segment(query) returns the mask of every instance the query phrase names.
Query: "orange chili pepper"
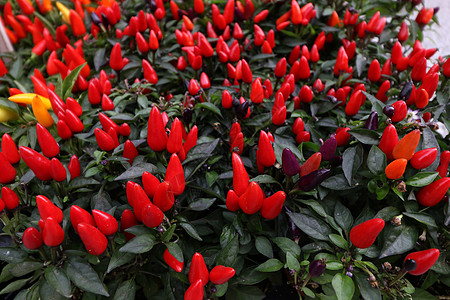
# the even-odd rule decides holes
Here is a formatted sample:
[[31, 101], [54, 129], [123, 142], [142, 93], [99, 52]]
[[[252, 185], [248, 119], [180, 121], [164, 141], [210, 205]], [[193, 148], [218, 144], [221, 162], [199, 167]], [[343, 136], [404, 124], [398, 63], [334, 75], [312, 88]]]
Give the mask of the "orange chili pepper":
[[318, 152], [314, 154], [300, 167], [300, 177], [304, 176], [318, 169], [320, 165], [322, 158], [322, 154], [319, 152]]
[[394, 159], [405, 158], [403, 159], [410, 160], [413, 156], [416, 148], [419, 142], [421, 133], [418, 129], [417, 129], [413, 131], [404, 136], [394, 148], [392, 152], [392, 155]]
[[408, 161], [404, 158], [400, 158], [393, 161], [385, 168], [385, 172], [388, 179], [397, 179], [401, 178], [405, 170]]
[[53, 125], [54, 121], [52, 117], [47, 110], [44, 104], [39, 96], [35, 96], [32, 101], [32, 107], [33, 113], [40, 124], [47, 128]]

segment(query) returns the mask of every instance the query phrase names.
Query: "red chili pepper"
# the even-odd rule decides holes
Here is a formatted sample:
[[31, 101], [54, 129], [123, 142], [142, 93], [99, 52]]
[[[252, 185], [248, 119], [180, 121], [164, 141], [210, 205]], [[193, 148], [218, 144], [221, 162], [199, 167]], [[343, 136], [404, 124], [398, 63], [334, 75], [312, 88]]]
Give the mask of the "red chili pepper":
[[72, 110], [67, 109], [66, 111], [66, 115], [64, 119], [65, 122], [69, 127], [73, 133], [77, 133], [83, 131], [84, 127], [84, 125], [74, 112], [70, 111]]
[[416, 198], [419, 203], [425, 206], [430, 207], [437, 205], [440, 201], [445, 195], [450, 187], [450, 177], [444, 177], [426, 186], [421, 188], [416, 194]]
[[36, 126], [37, 138], [43, 154], [49, 158], [51, 158], [58, 155], [60, 151], [58, 143], [56, 141], [48, 130], [43, 126], [39, 123], [37, 123]]
[[69, 97], [66, 99], [67, 109], [68, 109], [75, 113], [78, 117], [82, 115], [82, 108], [78, 101], [73, 98]]
[[111, 235], [117, 232], [118, 228], [118, 223], [116, 219], [111, 215], [105, 212], [95, 209], [92, 212], [95, 222], [96, 223], [99, 230], [105, 235]]
[[368, 78], [371, 82], [375, 82], [379, 80], [381, 76], [381, 71], [379, 61], [376, 59], [374, 59], [371, 63], [368, 72]]
[[414, 270], [407, 272], [413, 275], [421, 275], [428, 271], [435, 263], [438, 260], [440, 253], [438, 249], [429, 249], [427, 250], [419, 251], [408, 254], [405, 259], [405, 262], [410, 259], [415, 261], [417, 266]]
[[124, 145], [123, 156], [125, 158], [127, 158], [129, 163], [132, 164], [135, 157], [137, 157], [139, 154], [136, 148], [133, 143], [129, 140], [127, 140]]
[[239, 197], [233, 190], [229, 190], [227, 194], [226, 203], [227, 208], [231, 211], [235, 211], [239, 210]]
[[180, 272], [183, 270], [183, 262], [178, 261], [169, 251], [167, 248], [166, 249], [163, 255], [164, 261], [174, 270], [179, 273]]
[[44, 244], [50, 247], [58, 246], [59, 245], [63, 242], [64, 238], [64, 231], [57, 221], [52, 218], [53, 217], [49, 217], [45, 219], [45, 223], [42, 235]]
[[437, 156], [437, 148], [429, 148], [417, 152], [414, 154], [410, 161], [412, 167], [416, 169], [422, 169], [426, 168], [432, 164], [435, 160]]
[[200, 253], [196, 252], [193, 256], [189, 271], [189, 283], [194, 284], [197, 280], [201, 280], [203, 286], [207, 284], [209, 280], [209, 273], [205, 263], [203, 257]]
[[102, 96], [101, 105], [103, 110], [105, 111], [114, 110], [114, 104], [112, 100], [107, 96], [109, 95], [103, 94]]
[[411, 72], [411, 77], [414, 81], [418, 82], [421, 81], [426, 74], [427, 63], [427, 59], [424, 57], [420, 57], [417, 62], [418, 63], [415, 63], [413, 68]]
[[220, 265], [218, 265], [211, 270], [210, 275], [210, 279], [213, 284], [220, 285], [225, 283], [231, 278], [235, 275], [235, 271], [233, 268]]
[[72, 205], [70, 209], [70, 217], [71, 223], [76, 233], [77, 232], [78, 234], [78, 225], [82, 223], [88, 224], [93, 226], [94, 228], [96, 225], [94, 219], [89, 212], [80, 207], [76, 205]]
[[280, 213], [285, 201], [286, 195], [283, 191], [278, 191], [278, 192], [269, 197], [264, 199], [263, 204], [261, 210], [261, 215], [266, 219], [271, 220], [277, 217]]
[[203, 280], [199, 279], [198, 280], [191, 284], [187, 290], [186, 291], [184, 296], [184, 300], [202, 300], [203, 298], [203, 286], [202, 281]]
[[135, 37], [136, 38], [136, 42], [139, 52], [143, 53], [141, 54], [146, 54], [149, 50], [149, 46], [147, 42], [144, 38], [142, 34], [139, 32], [138, 32]]
[[267, 133], [261, 130], [260, 134], [258, 146], [258, 159], [263, 166], [268, 167], [273, 166], [273, 165], [276, 161], [276, 159], [273, 147], [269, 139], [268, 138]]
[[52, 217], [57, 223], [61, 223], [63, 219], [63, 214], [61, 209], [55, 205], [46, 197], [42, 195], [38, 195], [36, 198], [37, 208], [38, 206], [39, 213], [42, 219], [46, 220], [48, 217]]
[[155, 192], [153, 200], [154, 204], [160, 208], [163, 212], [167, 211], [171, 209], [173, 205], [175, 200], [174, 198], [174, 194], [171, 189], [171, 185], [169, 182], [165, 181], [161, 183], [160, 183], [157, 188]]
[[334, 72], [335, 76], [340, 76], [338, 75], [342, 72], [345, 72], [348, 68], [348, 57], [344, 48], [345, 47], [340, 47], [337, 57], [333, 72]]
[[75, 36], [76, 37], [80, 37], [85, 35], [86, 33], [86, 29], [83, 20], [79, 14], [75, 10], [71, 9], [69, 15], [71, 27], [72, 27], [72, 31]]
[[[12, 164], [14, 164], [20, 161], [20, 156], [17, 147], [9, 134], [5, 133], [2, 137], [1, 146], [1, 151], [8, 161]], [[4, 172], [4, 170], [2, 167], [2, 172]]]
[[299, 98], [302, 103], [310, 103], [313, 99], [313, 92], [311, 88], [307, 85], [304, 85], [300, 90], [299, 94]]
[[37, 229], [33, 227], [30, 227], [25, 230], [23, 234], [22, 241], [25, 247], [31, 250], [37, 249], [41, 247], [43, 243], [42, 235], [41, 234]]
[[147, 140], [148, 144], [153, 151], [161, 151], [166, 149], [167, 142], [168, 138], [164, 128], [165, 126], [163, 122], [161, 114], [155, 105], [151, 110], [148, 123]]
[[347, 131], [351, 129], [349, 127], [345, 127], [345, 128], [340, 127], [336, 132], [335, 138], [337, 142], [337, 146], [343, 146], [347, 144], [351, 136]]
[[119, 130], [119, 134], [126, 137], [130, 135], [131, 134], [131, 130], [130, 126], [126, 123], [124, 123], [120, 126]]
[[249, 184], [249, 177], [241, 159], [239, 155], [238, 154], [233, 152], [232, 155], [233, 177], [233, 184], [234, 190], [238, 196], [240, 196], [245, 193]]
[[121, 219], [121, 223], [120, 228], [121, 232], [123, 232], [128, 242], [128, 240], [130, 240], [136, 236], [123, 230], [130, 228], [139, 224], [138, 221], [133, 213], [130, 209], [125, 209], [122, 214]]
[[239, 207], [247, 214], [253, 214], [259, 211], [262, 207], [265, 196], [265, 194], [257, 183], [253, 181], [254, 182], [250, 182], [244, 194], [239, 197]]
[[156, 84], [158, 81], [158, 77], [155, 71], [151, 65], [147, 60], [143, 59], [142, 62], [144, 78], [150, 83], [152, 84]]
[[24, 146], [20, 146], [19, 151], [21, 157], [27, 165], [34, 173], [39, 180], [45, 181], [51, 179], [50, 172], [50, 161], [44, 156], [32, 149]]
[[113, 138], [107, 133], [101, 129], [100, 128], [96, 128], [95, 131], [95, 135], [97, 143], [100, 149], [104, 151], [110, 151], [114, 149], [115, 148], [115, 144]]
[[105, 114], [103, 113], [99, 113], [99, 119], [102, 126], [105, 131], [109, 131], [112, 128], [114, 131], [119, 132], [120, 129], [118, 125]]
[[399, 32], [397, 36], [397, 37], [400, 42], [403, 42], [407, 40], [409, 35], [409, 31], [408, 26], [406, 22], [402, 22]]
[[318, 169], [320, 165], [322, 158], [322, 154], [319, 152], [318, 152], [314, 154], [300, 167], [300, 177], [301, 177], [305, 176]]
[[348, 116], [353, 116], [357, 114], [362, 104], [363, 96], [361, 90], [357, 90], [352, 93], [348, 102], [346, 105], [345, 112]]
[[28, 15], [33, 14], [34, 10], [33, 6], [32, 5], [29, 1], [25, 0], [17, 0], [17, 3], [24, 14]]
[[19, 205], [20, 201], [17, 195], [13, 190], [8, 187], [4, 186], [1, 190], [1, 196], [7, 209], [12, 210], [16, 208]]
[[95, 83], [91, 80], [88, 85], [88, 98], [89, 102], [93, 105], [97, 105], [100, 104], [102, 99], [101, 94], [97, 87]]
[[380, 218], [374, 218], [376, 219], [371, 219], [353, 227], [350, 232], [349, 236], [351, 241], [354, 246], [363, 249], [370, 247], [374, 242], [377, 237], [384, 227], [386, 222]]
[[440, 158], [440, 164], [436, 170], [437, 173], [438, 171], [441, 178], [442, 178], [446, 177], [449, 164], [450, 160], [450, 151], [447, 150], [447, 151], [442, 152]]
[[53, 179], [58, 182], [64, 181], [66, 179], [67, 175], [66, 169], [64, 167], [60, 161], [56, 158], [52, 158], [50, 162], [50, 174]]
[[298, 144], [302, 144], [301, 143], [310, 141], [310, 133], [306, 131], [301, 131], [303, 132], [298, 133], [296, 137], [296, 141]]
[[124, 63], [121, 52], [121, 45], [118, 43], [116, 43], [113, 47], [111, 52], [110, 61], [110, 67], [117, 72], [123, 69], [124, 65]]
[[381, 138], [380, 142], [378, 146], [386, 155], [388, 160], [389, 161], [393, 159], [392, 152], [395, 147], [399, 142], [397, 131], [394, 125], [390, 124], [389, 124], [384, 131]]
[[309, 65], [308, 61], [305, 56], [300, 57], [299, 66], [298, 78], [301, 80], [305, 80], [309, 78], [311, 74]]
[[108, 241], [106, 237], [100, 230], [93, 226], [89, 224], [85, 223], [79, 223], [77, 226], [77, 231], [86, 249], [90, 254], [95, 255], [100, 255], [105, 251], [107, 247]]
[[152, 198], [154, 197], [155, 192], [157, 188], [160, 183], [159, 179], [152, 174], [148, 172], [144, 172], [142, 176], [143, 187], [147, 195]]
[[182, 127], [183, 125], [180, 120], [176, 117], [172, 124], [170, 134], [167, 143], [167, 151], [170, 153], [179, 153], [183, 145], [182, 136]]
[[159, 226], [162, 222], [164, 218], [164, 214], [159, 207], [150, 202], [146, 204], [147, 205], [143, 208], [142, 215], [142, 221], [147, 227], [151, 228]]

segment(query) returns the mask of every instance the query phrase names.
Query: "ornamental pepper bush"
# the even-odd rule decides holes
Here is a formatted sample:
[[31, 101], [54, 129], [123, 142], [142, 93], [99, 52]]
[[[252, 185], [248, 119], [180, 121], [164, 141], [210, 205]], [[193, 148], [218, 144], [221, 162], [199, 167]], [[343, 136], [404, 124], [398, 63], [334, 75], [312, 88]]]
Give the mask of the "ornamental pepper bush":
[[0, 182], [1, 186], [0, 297], [7, 299], [292, 299], [424, 299], [448, 296], [450, 282], [449, 257], [449, 138], [450, 60], [421, 43], [437, 19], [439, 8], [428, 7], [422, 0], [386, 1], [353, 0], [281, 1], [238, 0], [203, 1], [25, 0], [0, 2], [0, 18], [15, 51], [0, 54]]

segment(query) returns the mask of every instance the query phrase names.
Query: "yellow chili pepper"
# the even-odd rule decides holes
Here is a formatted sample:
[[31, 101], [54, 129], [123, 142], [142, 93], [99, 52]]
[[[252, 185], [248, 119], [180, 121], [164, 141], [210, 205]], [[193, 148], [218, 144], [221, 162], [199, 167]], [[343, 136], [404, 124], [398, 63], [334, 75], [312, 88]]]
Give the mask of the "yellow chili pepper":
[[15, 112], [9, 109], [4, 107], [0, 107], [0, 122], [6, 122], [11, 120], [15, 120], [18, 118], [18, 114]]
[[62, 14], [62, 20], [65, 22], [70, 24], [70, 10], [64, 5], [61, 2], [57, 1], [56, 4], [57, 8], [59, 9]]
[[42, 102], [44, 106], [47, 110], [52, 108], [51, 105], [51, 103], [49, 99], [42, 96], [38, 95], [34, 93], [25, 93], [23, 94], [19, 94], [9, 97], [8, 99], [13, 102], [17, 103], [21, 103], [31, 105], [33, 100], [35, 96], [38, 96]]
[[54, 120], [45, 107], [42, 101], [39, 96], [36, 95], [33, 99], [32, 102], [32, 107], [33, 113], [40, 124], [46, 128], [51, 126], [54, 124]]

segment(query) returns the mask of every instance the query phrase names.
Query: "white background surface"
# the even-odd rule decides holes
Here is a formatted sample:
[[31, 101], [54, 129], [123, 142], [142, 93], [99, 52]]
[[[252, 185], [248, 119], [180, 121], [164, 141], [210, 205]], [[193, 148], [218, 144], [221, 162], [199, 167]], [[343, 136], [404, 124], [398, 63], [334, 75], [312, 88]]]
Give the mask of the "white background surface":
[[432, 57], [435, 59], [440, 56], [450, 55], [450, 34], [449, 30], [450, 26], [450, 0], [423, 0], [427, 8], [439, 6], [440, 8], [437, 14], [439, 25], [433, 24], [431, 29], [428, 25], [424, 31], [424, 35], [423, 46], [426, 48], [430, 48], [434, 47], [438, 48], [438, 52]]

